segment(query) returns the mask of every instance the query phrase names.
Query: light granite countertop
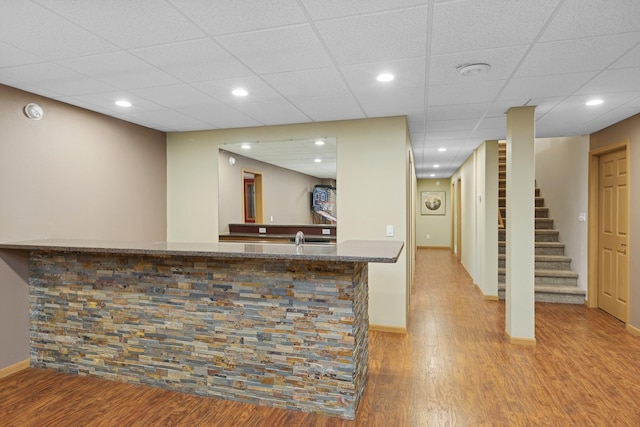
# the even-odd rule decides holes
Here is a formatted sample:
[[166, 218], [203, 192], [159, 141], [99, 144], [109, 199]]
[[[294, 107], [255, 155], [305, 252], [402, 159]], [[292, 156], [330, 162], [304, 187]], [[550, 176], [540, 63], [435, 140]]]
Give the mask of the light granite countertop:
[[200, 256], [216, 258], [238, 258], [349, 262], [395, 263], [403, 249], [404, 243], [400, 241], [358, 240], [347, 241], [333, 245], [306, 243], [298, 247], [294, 244], [246, 243], [227, 242], [213, 243], [163, 242], [144, 242], [66, 239], [40, 239], [14, 242], [0, 242], [0, 249], [39, 251], [52, 251], [66, 253], [95, 253], [118, 254], [193, 256]]

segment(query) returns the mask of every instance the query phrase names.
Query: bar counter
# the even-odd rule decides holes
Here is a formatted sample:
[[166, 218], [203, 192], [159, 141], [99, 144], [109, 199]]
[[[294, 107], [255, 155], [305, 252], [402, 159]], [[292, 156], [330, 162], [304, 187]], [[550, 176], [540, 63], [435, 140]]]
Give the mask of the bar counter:
[[368, 262], [396, 263], [404, 244], [397, 241], [347, 241], [336, 245], [228, 243], [126, 242], [45, 239], [0, 244], [0, 250], [29, 250], [29, 267], [31, 366], [120, 381], [145, 384], [200, 395], [353, 419], [368, 376]]

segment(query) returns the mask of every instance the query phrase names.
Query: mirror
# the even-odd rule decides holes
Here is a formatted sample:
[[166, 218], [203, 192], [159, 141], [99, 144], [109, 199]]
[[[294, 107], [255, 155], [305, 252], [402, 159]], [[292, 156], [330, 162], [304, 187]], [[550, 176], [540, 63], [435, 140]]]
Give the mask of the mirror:
[[[255, 224], [292, 225], [317, 224], [335, 224], [335, 212], [324, 217], [318, 212], [319, 206], [314, 212], [314, 187], [332, 188], [335, 195], [336, 179], [336, 137], [321, 137], [323, 138], [282, 140], [276, 141], [252, 141], [219, 145], [219, 229], [221, 234], [229, 233], [229, 224], [241, 224], [253, 221], [247, 221], [247, 209], [254, 214]], [[246, 190], [246, 182], [252, 183], [249, 196]]]

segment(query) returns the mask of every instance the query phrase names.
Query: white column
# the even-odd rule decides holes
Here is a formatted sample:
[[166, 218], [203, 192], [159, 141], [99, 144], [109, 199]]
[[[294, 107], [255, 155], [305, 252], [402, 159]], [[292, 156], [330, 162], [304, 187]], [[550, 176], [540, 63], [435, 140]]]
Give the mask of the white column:
[[481, 257], [483, 263], [482, 274], [482, 283], [481, 288], [485, 299], [492, 300], [498, 300], [498, 276], [497, 272], [498, 258], [498, 189], [498, 140], [490, 140], [484, 142], [485, 150], [485, 161], [483, 187], [479, 195], [483, 198], [479, 200], [483, 214], [481, 217], [482, 222], [479, 225], [479, 229], [483, 231], [479, 256]]
[[534, 194], [535, 182], [534, 144], [535, 132], [535, 107], [514, 107], [507, 112], [507, 147], [506, 232], [506, 335], [513, 344], [535, 344], [534, 264], [535, 256]]

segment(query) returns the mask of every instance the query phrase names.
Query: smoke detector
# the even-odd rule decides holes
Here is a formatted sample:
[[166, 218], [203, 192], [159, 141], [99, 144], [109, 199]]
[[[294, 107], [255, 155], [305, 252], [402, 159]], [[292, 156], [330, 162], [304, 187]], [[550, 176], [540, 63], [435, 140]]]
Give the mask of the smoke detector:
[[24, 108], [24, 112], [27, 117], [33, 120], [41, 120], [44, 114], [42, 107], [35, 103], [28, 103]]
[[470, 64], [467, 64], [457, 67], [457, 70], [461, 76], [472, 76], [477, 75], [483, 73], [487, 73], [491, 68], [489, 64], [485, 63], [474, 63]]

